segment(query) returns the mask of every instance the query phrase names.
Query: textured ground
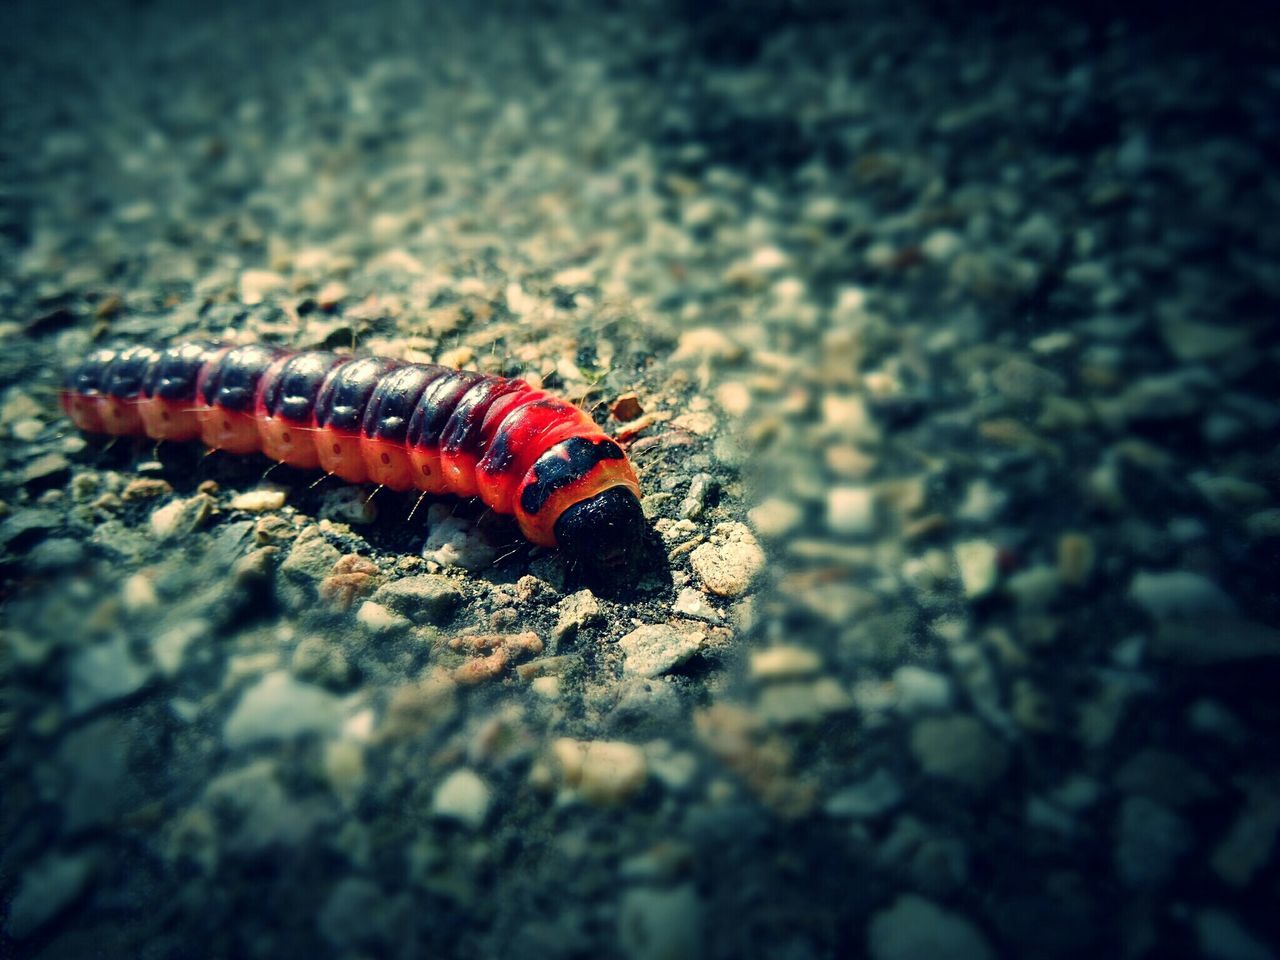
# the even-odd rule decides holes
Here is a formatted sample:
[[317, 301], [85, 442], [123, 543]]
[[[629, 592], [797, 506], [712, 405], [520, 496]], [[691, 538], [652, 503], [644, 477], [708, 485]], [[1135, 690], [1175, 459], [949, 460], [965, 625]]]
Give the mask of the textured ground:
[[[1026, 23], [938, 4], [771, 7], [720, 15], [693, 5], [530, 11], [385, 3], [370, 13], [327, 2], [184, 12], [168, 5], [10, 10], [0, 48], [0, 570], [2, 574], [0, 896], [7, 907], [0, 954], [49, 958], [226, 956], [731, 958], [1276, 957], [1280, 788], [1275, 691], [1280, 675], [1280, 356], [1279, 75], [1259, 30], [1140, 18], [1103, 23], [1047, 12]], [[70, 433], [55, 408], [61, 370], [96, 345], [206, 337], [344, 348], [520, 375], [575, 398], [630, 445], [654, 528], [647, 571], [633, 582], [593, 590], [554, 553], [524, 547], [510, 524], [468, 505], [378, 493], [185, 447], [87, 441]]]

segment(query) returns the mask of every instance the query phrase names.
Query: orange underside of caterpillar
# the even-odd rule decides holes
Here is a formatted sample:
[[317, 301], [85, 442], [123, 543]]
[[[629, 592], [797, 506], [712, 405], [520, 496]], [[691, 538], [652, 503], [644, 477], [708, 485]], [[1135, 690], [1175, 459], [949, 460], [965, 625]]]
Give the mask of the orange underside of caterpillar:
[[613, 487], [623, 486], [639, 497], [638, 477], [622, 450], [578, 407], [519, 381], [446, 368], [369, 358], [359, 360], [321, 352], [287, 353], [266, 348], [192, 344], [160, 352], [141, 347], [95, 353], [71, 374], [60, 401], [74, 424], [85, 432], [178, 441], [200, 440], [210, 448], [235, 454], [259, 453], [297, 468], [322, 470], [351, 483], [373, 483], [394, 490], [477, 497], [496, 512], [514, 515], [525, 538], [538, 545], [556, 546], [555, 522], [567, 509]]

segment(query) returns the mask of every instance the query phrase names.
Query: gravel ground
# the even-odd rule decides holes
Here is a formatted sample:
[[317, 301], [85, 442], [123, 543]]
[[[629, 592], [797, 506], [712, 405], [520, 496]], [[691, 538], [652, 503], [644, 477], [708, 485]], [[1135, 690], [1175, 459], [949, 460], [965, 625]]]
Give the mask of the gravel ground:
[[[935, 958], [1276, 958], [1280, 789], [1275, 688], [1280, 676], [1280, 346], [1280, 78], [1267, 24], [1197, 17], [1096, 19], [1049, 8], [1022, 22], [999, 5], [755, 3], [726, 13], [666, 3], [598, 7], [380, 4], [367, 11], [323, 0], [312, 4], [10, 6], [0, 48], [0, 574], [2, 578], [0, 879], [5, 957], [138, 957]], [[253, 459], [75, 436], [56, 408], [61, 371], [96, 345], [198, 338], [342, 348], [523, 376], [578, 401], [630, 447], [653, 529], [643, 574], [602, 586], [472, 505], [349, 488]]]

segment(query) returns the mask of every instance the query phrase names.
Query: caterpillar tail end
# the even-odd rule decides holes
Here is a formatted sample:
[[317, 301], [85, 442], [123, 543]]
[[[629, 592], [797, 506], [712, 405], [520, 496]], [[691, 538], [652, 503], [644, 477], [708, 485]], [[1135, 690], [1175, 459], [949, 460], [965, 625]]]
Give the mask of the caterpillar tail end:
[[639, 499], [628, 486], [615, 485], [564, 510], [553, 527], [556, 543], [568, 559], [581, 562], [594, 576], [604, 578], [624, 578], [633, 575], [638, 568], [643, 549], [646, 525]]

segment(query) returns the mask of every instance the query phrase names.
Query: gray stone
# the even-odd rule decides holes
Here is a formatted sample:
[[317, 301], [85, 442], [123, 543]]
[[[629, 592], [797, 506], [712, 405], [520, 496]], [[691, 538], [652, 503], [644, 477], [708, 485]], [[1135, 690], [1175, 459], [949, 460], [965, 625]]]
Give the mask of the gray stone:
[[895, 670], [892, 678], [896, 693], [896, 707], [898, 711], [910, 715], [949, 708], [952, 700], [952, 691], [950, 681], [945, 675], [908, 664]]
[[22, 484], [35, 490], [41, 490], [63, 485], [70, 476], [70, 462], [64, 455], [55, 452], [43, 455], [27, 465], [22, 472]]
[[921, 719], [912, 728], [911, 749], [926, 774], [976, 789], [983, 788], [998, 779], [1005, 771], [1008, 761], [1008, 749], [986, 730], [977, 719], [963, 714]]
[[693, 587], [686, 587], [680, 591], [673, 606], [673, 612], [679, 615], [714, 623], [720, 622], [723, 618], [720, 612], [711, 605], [705, 594]]
[[706, 501], [716, 486], [716, 481], [710, 474], [700, 473], [693, 477], [687, 495], [679, 507], [678, 516], [685, 519], [697, 520], [702, 516], [706, 506]]
[[1129, 598], [1140, 606], [1155, 620], [1180, 620], [1233, 615], [1236, 611], [1236, 604], [1218, 585], [1201, 575], [1188, 571], [1176, 571], [1152, 573], [1143, 571], [1134, 575], [1129, 588]]
[[1218, 792], [1212, 780], [1177, 755], [1156, 749], [1144, 749], [1130, 757], [1117, 772], [1116, 785], [1123, 793], [1144, 796], [1168, 806], [1179, 807], [1212, 797]]
[[292, 672], [301, 679], [332, 688], [341, 688], [347, 685], [352, 678], [354, 671], [341, 647], [324, 636], [312, 635], [302, 639], [294, 650], [290, 664]]
[[316, 528], [312, 527], [300, 534], [280, 569], [282, 575], [296, 582], [318, 582], [331, 574], [334, 566], [341, 557], [340, 551], [326, 541]]
[[1125, 885], [1138, 890], [1154, 890], [1163, 885], [1169, 878], [1177, 861], [1190, 850], [1192, 843], [1190, 831], [1183, 819], [1163, 806], [1143, 797], [1131, 797], [1121, 805], [1115, 854], [1117, 872]]
[[1275, 952], [1241, 925], [1235, 917], [1223, 910], [1206, 908], [1197, 914], [1194, 923], [1202, 954], [1209, 960], [1276, 960]]
[[599, 602], [590, 590], [584, 589], [562, 599], [558, 605], [559, 616], [553, 631], [553, 638], [557, 644], [571, 640], [585, 627], [604, 620]]
[[65, 829], [71, 834], [83, 828], [110, 824], [142, 802], [143, 792], [140, 783], [130, 770], [128, 760], [133, 730], [127, 723], [114, 718], [105, 718], [68, 733], [60, 746], [57, 759], [58, 777], [56, 787], [63, 809]]
[[74, 716], [88, 712], [100, 706], [129, 696], [140, 690], [152, 678], [152, 669], [133, 658], [123, 637], [94, 645], [77, 653], [71, 661], [68, 672], [68, 710]]
[[317, 917], [317, 926], [324, 939], [336, 947], [366, 946], [384, 941], [388, 934], [384, 922], [388, 900], [388, 895], [372, 881], [358, 877], [349, 877], [336, 884]]
[[770, 684], [761, 692], [757, 712], [767, 722], [777, 725], [819, 723], [832, 714], [839, 713], [853, 708], [854, 701], [837, 680], [831, 677], [824, 677], [811, 682], [786, 682]]
[[189, 536], [203, 525], [211, 515], [215, 504], [212, 497], [202, 493], [187, 499], [174, 500], [153, 512], [150, 519], [150, 530], [158, 540], [177, 540]]
[[403, 578], [384, 585], [373, 594], [373, 601], [409, 618], [418, 624], [442, 624], [452, 615], [462, 601], [463, 593], [449, 577], [428, 574]]
[[53, 919], [78, 897], [85, 887], [92, 872], [92, 862], [88, 856], [66, 856], [54, 853], [47, 855], [26, 869], [10, 904], [7, 926], [8, 932], [16, 939], [24, 939]]
[[913, 894], [906, 894], [898, 897], [892, 906], [875, 914], [868, 927], [868, 953], [873, 960], [995, 960], [995, 953], [979, 928], [964, 916], [945, 910], [928, 900]]
[[623, 895], [618, 911], [618, 941], [624, 956], [630, 960], [695, 960], [702, 955], [702, 904], [692, 885], [685, 885], [671, 890], [633, 889]]
[[744, 593], [763, 567], [765, 556], [757, 541], [745, 525], [735, 522], [718, 524], [709, 542], [699, 545], [690, 553], [690, 562], [694, 571], [711, 593], [721, 596], [735, 597]]
[[337, 732], [343, 719], [341, 700], [320, 688], [299, 682], [284, 671], [277, 671], [264, 677], [245, 692], [225, 724], [224, 737], [228, 745], [234, 748], [265, 740], [290, 738], [307, 734], [331, 735]]
[[900, 784], [886, 769], [879, 768], [865, 779], [842, 789], [829, 798], [825, 806], [826, 813], [832, 817], [874, 818], [890, 811], [901, 802], [903, 794]]
[[38, 544], [29, 552], [25, 566], [32, 572], [39, 574], [56, 573], [79, 565], [84, 561], [86, 554], [84, 544], [77, 540], [66, 538], [52, 538]]
[[625, 653], [624, 672], [644, 677], [656, 677], [678, 666], [691, 658], [701, 649], [703, 637], [700, 631], [678, 629], [668, 624], [647, 624], [637, 628], [619, 640], [618, 645]]
[[1280, 656], [1280, 631], [1264, 624], [1233, 617], [1170, 621], [1159, 624], [1151, 643], [1151, 656], [1155, 659], [1173, 661], [1186, 664], [1215, 664]]
[[231, 811], [233, 826], [223, 841], [232, 851], [253, 853], [276, 846], [293, 846], [305, 840], [329, 816], [320, 801], [294, 802], [287, 794], [277, 775], [277, 765], [273, 760], [259, 759], [241, 768], [226, 772], [210, 782], [205, 792], [205, 802], [216, 810]]
[[433, 798], [432, 811], [437, 817], [456, 821], [474, 830], [479, 829], [487, 817], [491, 801], [491, 789], [473, 770], [459, 769], [450, 774], [438, 787]]

